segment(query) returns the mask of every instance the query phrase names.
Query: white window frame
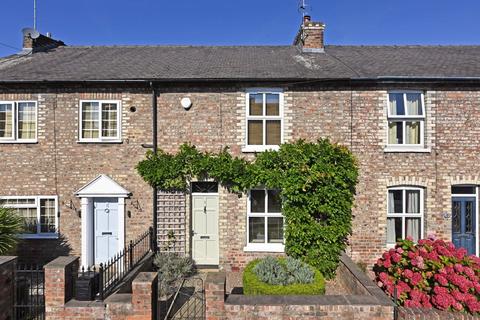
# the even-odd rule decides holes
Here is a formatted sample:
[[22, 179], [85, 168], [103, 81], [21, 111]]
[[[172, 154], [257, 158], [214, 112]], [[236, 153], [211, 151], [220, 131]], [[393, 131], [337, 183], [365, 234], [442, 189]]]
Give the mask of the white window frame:
[[[4, 205], [4, 207], [11, 208], [36, 208], [37, 212], [37, 234], [30, 233], [24, 234], [20, 234], [18, 238], [27, 239], [56, 239], [59, 237], [58, 226], [59, 209], [58, 204], [58, 196], [50, 196], [46, 195], [44, 196], [1, 196], [0, 198], [1, 200], [16, 199], [34, 199], [36, 204], [22, 204], [8, 205]], [[41, 228], [40, 222], [41, 220], [41, 215], [40, 210], [41, 204], [41, 200], [45, 199], [53, 199], [55, 202], [55, 225], [56, 233], [44, 233], [40, 232]]]
[[[421, 228], [420, 239], [424, 238], [424, 222], [425, 218], [424, 205], [424, 188], [415, 186], [398, 186], [394, 187], [388, 187], [386, 196], [387, 198], [387, 209], [386, 207], [387, 215], [387, 222], [389, 218], [402, 218], [402, 239], [405, 239], [405, 228], [406, 218], [420, 218], [420, 226]], [[407, 202], [406, 193], [407, 189], [409, 191], [420, 191], [420, 214], [410, 213], [406, 213], [406, 200]], [[389, 213], [388, 206], [389, 208], [389, 192], [394, 190], [402, 190], [402, 213]], [[388, 247], [394, 247], [396, 243], [390, 243], [386, 242]], [[386, 231], [387, 239], [388, 242], [388, 235]]]
[[[426, 120], [424, 92], [416, 90], [393, 90], [387, 92], [387, 108], [386, 143], [385, 151], [396, 152], [430, 152], [425, 145], [425, 124]], [[402, 140], [406, 142], [406, 122], [410, 121], [415, 121], [420, 122], [420, 144], [409, 144], [405, 143], [401, 144], [393, 144], [389, 143], [389, 122], [402, 122], [402, 131], [403, 135]], [[391, 107], [390, 100], [390, 94], [402, 94], [405, 108], [405, 113], [407, 113], [407, 100], [406, 95], [411, 93], [416, 94], [420, 94], [421, 100], [422, 116], [414, 115], [392, 115], [390, 112]]]
[[[79, 100], [79, 119], [78, 142], [85, 143], [118, 143], [122, 141], [121, 138], [122, 137], [121, 130], [122, 123], [121, 120], [122, 109], [122, 105], [120, 100]], [[83, 103], [99, 103], [99, 138], [82, 138], [83, 122]], [[117, 136], [113, 137], [102, 137], [102, 113], [101, 108], [102, 104], [108, 104], [108, 103], [117, 105]]]
[[[241, 152], [262, 152], [268, 150], [278, 150], [280, 146], [278, 145], [266, 145], [266, 120], [280, 120], [280, 144], [284, 143], [284, 97], [283, 90], [279, 89], [272, 89], [260, 88], [258, 89], [251, 89], [247, 90], [246, 95], [246, 108], [245, 112], [246, 116], [245, 125], [245, 145]], [[263, 110], [266, 110], [266, 94], [275, 94], [279, 95], [279, 116], [266, 116], [268, 115], [256, 116], [250, 115], [250, 94], [264, 94], [263, 105]], [[248, 145], [248, 120], [263, 120], [263, 145]]]
[[[8, 104], [12, 105], [13, 110], [12, 115], [12, 137], [0, 137], [0, 144], [7, 143], [38, 143], [38, 105], [37, 101], [27, 100], [17, 100], [15, 101], [0, 101], [0, 104]], [[18, 127], [19, 129], [18, 122], [19, 119], [18, 114], [18, 103], [34, 103], [35, 107], [35, 137], [32, 139], [19, 139]]]
[[[274, 189], [259, 188], [255, 188], [248, 191], [247, 202], [246, 237], [246, 245], [244, 248], [245, 252], [285, 252], [285, 247], [284, 243], [285, 239], [283, 236], [283, 243], [268, 243], [268, 218], [273, 217], [279, 217], [283, 218], [283, 226], [285, 230], [285, 219], [282, 212], [276, 213], [268, 213], [268, 190], [272, 190]], [[265, 231], [265, 236], [264, 243], [250, 243], [249, 240], [250, 229], [249, 228], [249, 217], [261, 217], [265, 219], [264, 225]], [[251, 191], [263, 191], [265, 194], [265, 212], [259, 213], [251, 212]]]

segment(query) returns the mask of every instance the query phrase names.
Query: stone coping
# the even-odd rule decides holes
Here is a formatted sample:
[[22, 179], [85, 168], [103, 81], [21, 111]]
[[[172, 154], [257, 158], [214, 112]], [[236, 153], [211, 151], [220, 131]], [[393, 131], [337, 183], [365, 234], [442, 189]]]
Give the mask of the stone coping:
[[17, 257], [15, 256], [0, 256], [0, 265], [6, 264], [11, 262], [17, 259]]
[[78, 260], [79, 260], [79, 258], [74, 256], [60, 256], [50, 262], [43, 267], [46, 269], [52, 269], [63, 268], [68, 265], [73, 263]]
[[275, 296], [250, 296], [235, 294], [230, 294], [224, 303], [231, 305], [306, 305], [379, 305], [378, 301], [374, 296], [349, 295], [351, 296], [343, 295], [315, 295], [307, 296], [303, 295], [295, 296], [297, 295]]

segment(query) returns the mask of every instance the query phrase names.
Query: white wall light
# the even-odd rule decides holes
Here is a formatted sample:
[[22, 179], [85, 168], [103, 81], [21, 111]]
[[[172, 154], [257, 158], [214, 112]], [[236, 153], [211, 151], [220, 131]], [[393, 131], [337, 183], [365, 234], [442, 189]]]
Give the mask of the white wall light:
[[186, 97], [181, 99], [181, 104], [184, 109], [187, 110], [192, 106], [192, 102], [190, 98], [189, 98]]

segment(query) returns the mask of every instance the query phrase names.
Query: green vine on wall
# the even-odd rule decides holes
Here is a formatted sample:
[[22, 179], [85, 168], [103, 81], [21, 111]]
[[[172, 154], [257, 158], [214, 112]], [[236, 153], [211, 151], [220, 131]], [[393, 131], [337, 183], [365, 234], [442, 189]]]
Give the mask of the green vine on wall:
[[314, 143], [302, 140], [281, 145], [278, 151], [267, 151], [257, 154], [255, 160], [250, 162], [242, 158], [232, 156], [226, 147], [221, 153], [200, 152], [196, 147], [189, 144], [183, 144], [177, 154], [169, 154], [161, 150], [156, 153], [148, 152], [146, 158], [137, 165], [138, 172], [149, 184], [163, 190], [179, 190], [186, 191], [192, 178], [209, 178], [217, 181], [231, 192], [242, 193], [259, 186], [282, 190], [282, 209], [285, 219], [285, 245], [287, 254], [296, 258], [300, 258], [319, 269], [329, 279], [335, 274], [341, 252], [346, 248], [347, 238], [351, 231], [351, 214], [358, 174], [356, 161], [352, 153], [346, 147], [332, 143], [327, 139], [321, 139]]

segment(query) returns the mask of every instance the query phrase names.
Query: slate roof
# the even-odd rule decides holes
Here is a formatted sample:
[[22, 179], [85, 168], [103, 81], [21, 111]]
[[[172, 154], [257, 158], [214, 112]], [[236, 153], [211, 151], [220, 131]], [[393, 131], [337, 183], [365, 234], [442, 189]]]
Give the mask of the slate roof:
[[426, 78], [480, 78], [480, 46], [327, 46], [324, 53], [304, 53], [296, 46], [93, 46], [89, 47], [73, 46], [64, 46], [44, 52], [40, 52], [28, 55], [15, 55], [0, 59], [0, 82], [34, 81], [151, 80], [179, 81], [200, 80], [252, 80], [265, 81], [269, 80], [338, 79], [391, 78], [401, 77]]

